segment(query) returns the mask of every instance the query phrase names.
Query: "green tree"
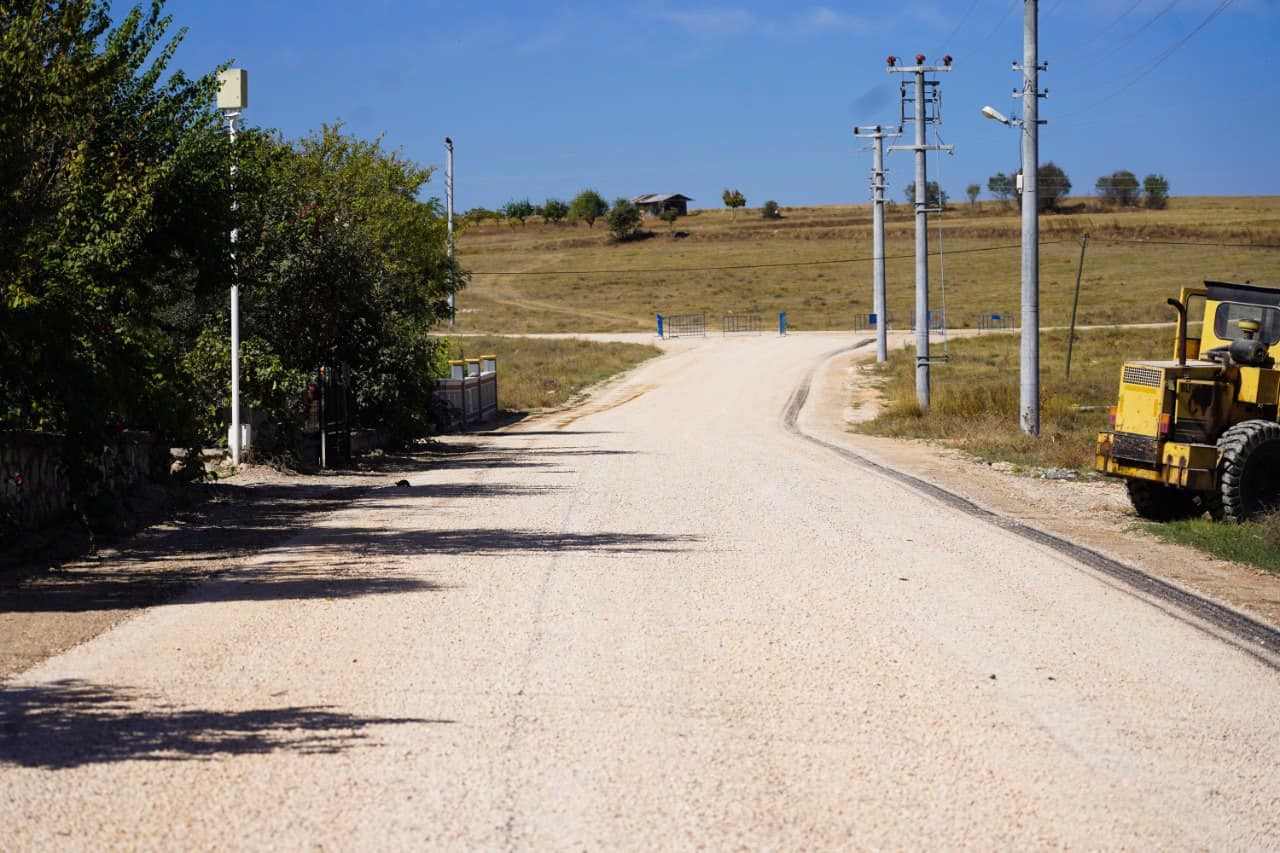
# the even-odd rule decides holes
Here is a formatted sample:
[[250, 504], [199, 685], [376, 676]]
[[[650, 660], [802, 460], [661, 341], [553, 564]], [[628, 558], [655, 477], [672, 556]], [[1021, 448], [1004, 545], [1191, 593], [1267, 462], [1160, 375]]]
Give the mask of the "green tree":
[[667, 224], [670, 232], [673, 228], [674, 224], [680, 216], [679, 210], [675, 208], [667, 208], [659, 215], [659, 219]]
[[[926, 182], [926, 205], [931, 208], [938, 208], [945, 207], [948, 200], [946, 192], [942, 190], [938, 182], [932, 181]], [[905, 193], [907, 202], [911, 204], [915, 203], [915, 183], [913, 182], [906, 187]]]
[[[447, 348], [428, 332], [447, 312], [447, 295], [466, 279], [447, 254], [447, 227], [438, 200], [418, 201], [433, 172], [382, 146], [381, 140], [367, 141], [345, 134], [341, 126], [326, 126], [292, 145], [260, 132], [247, 132], [240, 158], [245, 236], [238, 251], [243, 259], [242, 336], [259, 361], [249, 360], [247, 403], [266, 411], [279, 428], [282, 452], [297, 448], [298, 386], [309, 384], [319, 367], [344, 362], [352, 369], [356, 419], [364, 425], [387, 428], [401, 441], [426, 433], [434, 408], [431, 379], [441, 374]], [[220, 379], [205, 386], [206, 399], [217, 409], [223, 403], [223, 373], [192, 364], [195, 373]], [[224, 314], [217, 312], [202, 335], [220, 337], [225, 333]], [[255, 373], [264, 380], [255, 386], [251, 379]]]
[[1163, 209], [1167, 207], [1169, 194], [1169, 182], [1164, 176], [1152, 173], [1143, 178], [1143, 190], [1145, 206], [1152, 209]]
[[596, 219], [608, 212], [609, 207], [601, 195], [593, 189], [585, 189], [576, 196], [570, 204], [570, 218], [574, 221], [585, 221], [591, 229]]
[[777, 202], [773, 200], [767, 200], [761, 209], [761, 216], [766, 219], [778, 219], [782, 218], [781, 210]]
[[1003, 202], [1007, 202], [1012, 198], [1015, 193], [1016, 189], [1014, 178], [1003, 173], [998, 173], [989, 178], [987, 184], [988, 192], [997, 199]]
[[614, 241], [622, 242], [635, 238], [640, 232], [642, 221], [642, 215], [638, 207], [628, 199], [618, 197], [607, 215], [607, 224]]
[[525, 225], [525, 220], [529, 217], [534, 215], [534, 207], [528, 198], [509, 201], [501, 210], [502, 215], [508, 219], [518, 221], [521, 226]]
[[547, 221], [558, 224], [569, 215], [569, 205], [563, 201], [558, 199], [547, 199], [543, 206], [543, 216]]
[[0, 376], [0, 428], [42, 430], [62, 434], [68, 474], [77, 505], [103, 488], [97, 465], [120, 429], [135, 426], [159, 431], [161, 441], [188, 446], [196, 443], [191, 387], [177, 368], [193, 310], [217, 297], [228, 283], [229, 153], [213, 107], [214, 74], [194, 80], [168, 67], [179, 42], [159, 1], [126, 13], [114, 27], [105, 0], [68, 0], [56, 3], [27, 0], [6, 4], [0, 12], [0, 77], [12, 84], [0, 87]]
[[1121, 170], [1099, 178], [1095, 185], [1096, 192], [1103, 202], [1115, 206], [1131, 206], [1137, 199], [1140, 185], [1136, 177], [1131, 171]]
[[970, 206], [975, 206], [981, 192], [981, 185], [974, 183], [976, 184], [971, 184], [966, 187], [966, 193]]
[[735, 189], [731, 190], [725, 187], [722, 194], [722, 199], [724, 204], [732, 210], [732, 218], [736, 220], [736, 214], [738, 209], [746, 206], [746, 199], [739, 189]]
[[[1052, 162], [1040, 165], [1038, 171], [1038, 207], [1041, 212], [1060, 210], [1061, 201], [1069, 194], [1072, 185], [1069, 178], [1063, 170]], [[1021, 197], [1019, 196], [1018, 204], [1021, 208]]]

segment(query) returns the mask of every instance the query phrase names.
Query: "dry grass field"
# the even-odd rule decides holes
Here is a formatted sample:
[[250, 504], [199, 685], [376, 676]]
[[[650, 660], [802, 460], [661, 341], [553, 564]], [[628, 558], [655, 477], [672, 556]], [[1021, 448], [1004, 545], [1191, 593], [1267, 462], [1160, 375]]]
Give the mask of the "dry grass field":
[[[762, 220], [758, 210], [696, 210], [669, 229], [663, 222], [647, 221], [652, 237], [625, 244], [610, 244], [604, 224], [554, 226], [532, 219], [524, 226], [489, 223], [462, 231], [458, 256], [474, 277], [458, 298], [458, 330], [487, 332], [630, 331], [653, 329], [654, 314], [752, 312], [773, 316], [786, 310], [791, 329], [849, 329], [854, 314], [871, 311], [871, 208], [865, 206], [784, 208], [782, 220]], [[1070, 212], [1042, 216], [1042, 323], [1055, 326], [1068, 322], [1082, 235], [1089, 234], [1079, 312], [1082, 325], [1170, 320], [1164, 300], [1181, 286], [1210, 278], [1280, 282], [1280, 247], [1280, 224], [1280, 197], [1173, 198], [1167, 210], [1098, 210], [1090, 200], [1069, 202]], [[943, 255], [938, 257], [938, 217], [931, 224], [931, 298], [934, 309], [946, 302], [949, 327], [974, 327], [978, 313], [1015, 313], [1020, 303], [1019, 212], [994, 201], [971, 207], [962, 201], [941, 217]], [[913, 300], [913, 220], [908, 204], [891, 207], [887, 222], [888, 296], [891, 322], [904, 328]], [[1169, 245], [1173, 243], [1238, 243], [1252, 246]]]
[[492, 354], [498, 357], [499, 379], [499, 408], [511, 412], [530, 412], [558, 407], [570, 402], [584, 389], [660, 354], [660, 350], [652, 346], [628, 343], [607, 343], [579, 340], [508, 337], [465, 336], [452, 338], [453, 353], [457, 358], [476, 357]]

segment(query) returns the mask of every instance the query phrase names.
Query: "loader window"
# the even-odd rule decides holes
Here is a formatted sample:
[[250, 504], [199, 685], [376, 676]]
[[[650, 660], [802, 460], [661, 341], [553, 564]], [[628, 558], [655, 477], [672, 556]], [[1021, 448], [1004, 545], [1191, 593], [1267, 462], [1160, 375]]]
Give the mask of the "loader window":
[[1272, 307], [1232, 302], [1224, 302], [1218, 306], [1214, 320], [1214, 334], [1219, 340], [1230, 341], [1245, 338], [1238, 327], [1241, 320], [1253, 320], [1261, 323], [1259, 338], [1269, 347], [1280, 341], [1280, 311]]
[[1186, 299], [1187, 311], [1187, 334], [1189, 357], [1195, 358], [1191, 351], [1198, 354], [1200, 342], [1203, 336], [1203, 330], [1205, 318], [1206, 298], [1205, 293], [1193, 293], [1188, 295]]

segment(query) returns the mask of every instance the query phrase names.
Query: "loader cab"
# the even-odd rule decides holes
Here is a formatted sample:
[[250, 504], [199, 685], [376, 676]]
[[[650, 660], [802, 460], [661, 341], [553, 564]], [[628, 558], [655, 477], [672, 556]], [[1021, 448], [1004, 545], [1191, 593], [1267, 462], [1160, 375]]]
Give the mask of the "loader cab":
[[[1262, 346], [1252, 345], [1258, 356], [1280, 362], [1280, 288], [1238, 283], [1206, 282], [1204, 289], [1184, 290], [1183, 296], [1189, 307], [1188, 358], [1220, 360], [1216, 355], [1224, 352], [1237, 353], [1249, 348], [1244, 342], [1259, 342]], [[1198, 300], [1203, 306], [1201, 329], [1193, 333], [1190, 320], [1197, 315], [1191, 310]], [[1194, 346], [1197, 355], [1190, 354]]]

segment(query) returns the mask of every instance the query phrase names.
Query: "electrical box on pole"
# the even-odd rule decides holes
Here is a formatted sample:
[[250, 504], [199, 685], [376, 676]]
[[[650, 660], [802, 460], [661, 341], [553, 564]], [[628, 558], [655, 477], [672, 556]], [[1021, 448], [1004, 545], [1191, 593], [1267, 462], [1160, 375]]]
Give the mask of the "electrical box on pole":
[[928, 143], [927, 135], [928, 127], [941, 123], [941, 93], [939, 81], [928, 79], [926, 75], [951, 72], [952, 58], [943, 56], [940, 64], [927, 65], [925, 55], [915, 56], [916, 65], [901, 66], [897, 57], [888, 57], [887, 72], [911, 75], [911, 82], [904, 81], [900, 89], [900, 125], [909, 121], [914, 124], [914, 144], [891, 146], [889, 150], [909, 150], [915, 152], [915, 206], [916, 364], [917, 403], [922, 412], [928, 410], [930, 402], [930, 359], [928, 243], [927, 151], [952, 151], [952, 146]]
[[242, 110], [248, 107], [248, 74], [244, 69], [226, 69], [218, 73], [217, 109], [222, 110]]

